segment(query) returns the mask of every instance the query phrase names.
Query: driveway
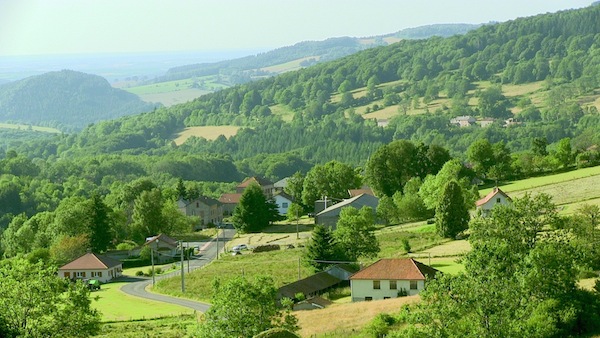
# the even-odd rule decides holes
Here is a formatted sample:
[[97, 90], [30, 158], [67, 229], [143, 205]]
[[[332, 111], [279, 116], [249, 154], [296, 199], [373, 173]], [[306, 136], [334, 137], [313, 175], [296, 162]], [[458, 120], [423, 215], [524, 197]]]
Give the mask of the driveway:
[[[197, 311], [206, 312], [210, 305], [206, 303], [149, 292], [145, 289], [152, 284], [152, 278], [148, 277], [133, 277], [125, 276], [120, 279], [131, 282], [122, 286], [121, 290], [129, 295], [178, 305], [191, 308]], [[200, 253], [188, 261], [184, 261], [184, 274], [202, 267], [216, 258], [217, 250], [221, 253], [223, 252], [224, 244], [232, 239], [235, 234], [235, 230], [231, 229], [222, 229], [218, 241], [214, 238], [208, 241], [189, 243], [190, 246], [198, 246], [200, 249]], [[156, 281], [181, 275], [181, 269], [168, 274], [155, 276]]]

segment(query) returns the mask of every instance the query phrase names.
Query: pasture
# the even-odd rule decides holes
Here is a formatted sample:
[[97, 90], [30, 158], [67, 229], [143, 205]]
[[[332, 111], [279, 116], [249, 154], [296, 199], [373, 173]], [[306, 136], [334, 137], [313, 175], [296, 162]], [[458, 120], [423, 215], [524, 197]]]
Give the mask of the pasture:
[[222, 135], [228, 138], [232, 136], [236, 135], [240, 127], [236, 126], [198, 126], [194, 127], [190, 127], [186, 128], [178, 134], [176, 136], [174, 140], [175, 144], [179, 146], [185, 142], [189, 138], [193, 136], [198, 137], [204, 138], [208, 140], [214, 140], [218, 137]]
[[303, 68], [301, 64], [302, 62], [307, 61], [313, 59], [317, 61], [320, 59], [320, 56], [310, 56], [294, 60], [284, 63], [261, 68], [260, 70], [267, 71], [267, 72], [280, 74], [281, 73], [297, 70]]
[[55, 128], [29, 125], [20, 124], [0, 123], [0, 128], [7, 129], [13, 129], [25, 131], [32, 131], [50, 133], [60, 134], [62, 132], [61, 131]]

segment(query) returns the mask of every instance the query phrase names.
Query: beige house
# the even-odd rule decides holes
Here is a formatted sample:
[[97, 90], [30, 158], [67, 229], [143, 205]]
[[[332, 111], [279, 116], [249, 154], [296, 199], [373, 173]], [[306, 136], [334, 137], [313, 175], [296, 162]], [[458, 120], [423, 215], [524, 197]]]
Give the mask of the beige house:
[[93, 253], [88, 253], [59, 268], [58, 273], [59, 277], [71, 279], [95, 279], [101, 282], [107, 282], [122, 275], [122, 264], [120, 261]]
[[181, 199], [180, 198], [177, 202], [178, 209], [186, 216], [197, 216], [200, 220], [196, 230], [204, 227], [211, 223], [214, 224], [218, 224], [222, 222], [223, 218], [223, 212], [222, 203], [212, 198], [202, 196], [190, 201]]
[[481, 212], [482, 215], [485, 216], [489, 214], [494, 206], [498, 204], [503, 205], [507, 205], [512, 203], [512, 199], [498, 187], [496, 187], [487, 195], [481, 199], [476, 202], [476, 209]]
[[225, 193], [220, 196], [219, 201], [220, 202], [222, 206], [223, 214], [228, 216], [232, 215], [233, 211], [239, 202], [241, 197], [241, 193]]
[[398, 259], [381, 259], [369, 266], [359, 271], [350, 277], [351, 291], [352, 301], [362, 301], [379, 300], [391, 298], [395, 298], [403, 294], [411, 296], [420, 293], [425, 287], [425, 280], [432, 278], [440, 271], [417, 261], [411, 258], [400, 258]]

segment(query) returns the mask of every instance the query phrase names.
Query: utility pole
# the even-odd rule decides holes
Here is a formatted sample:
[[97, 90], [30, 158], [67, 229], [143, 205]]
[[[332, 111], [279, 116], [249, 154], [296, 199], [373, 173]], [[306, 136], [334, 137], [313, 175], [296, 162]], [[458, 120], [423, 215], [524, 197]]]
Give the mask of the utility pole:
[[181, 288], [183, 294], [185, 291], [184, 273], [183, 248], [183, 241], [180, 241], [181, 257]]
[[152, 247], [152, 245], [150, 242], [151, 258], [151, 263], [152, 267], [151, 271], [152, 277], [152, 284], [154, 287], [155, 283], [155, 279], [154, 264], [154, 251]]
[[219, 227], [217, 224], [216, 229], [217, 229], [216, 236], [216, 258], [214, 259], [218, 259], [219, 257]]

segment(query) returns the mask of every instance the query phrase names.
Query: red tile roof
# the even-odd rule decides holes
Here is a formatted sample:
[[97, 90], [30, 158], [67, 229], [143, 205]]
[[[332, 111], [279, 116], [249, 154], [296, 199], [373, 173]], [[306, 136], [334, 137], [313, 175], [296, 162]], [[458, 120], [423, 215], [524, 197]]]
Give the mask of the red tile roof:
[[108, 269], [122, 264], [121, 262], [112, 258], [103, 256], [93, 253], [88, 253], [61, 267], [59, 270], [89, 270]]
[[350, 277], [351, 280], [424, 280], [427, 278], [433, 278], [439, 271], [415, 260], [411, 258], [401, 258], [397, 259], [381, 259], [369, 266], [361, 270]]
[[483, 198], [479, 200], [476, 202], [476, 206], [478, 207], [485, 204], [493, 198], [498, 194], [500, 194], [510, 201], [512, 201], [510, 197], [499, 188], [495, 187], [490, 193]]
[[251, 177], [246, 179], [236, 187], [241, 188], [245, 188], [249, 186], [251, 184], [255, 182], [256, 183], [260, 186], [262, 187], [267, 186], [273, 186], [272, 182], [266, 179], [258, 177]]
[[219, 197], [219, 202], [223, 203], [224, 204], [238, 204], [240, 200], [242, 194], [236, 193], [225, 193], [227, 194], [222, 194], [220, 198]]

